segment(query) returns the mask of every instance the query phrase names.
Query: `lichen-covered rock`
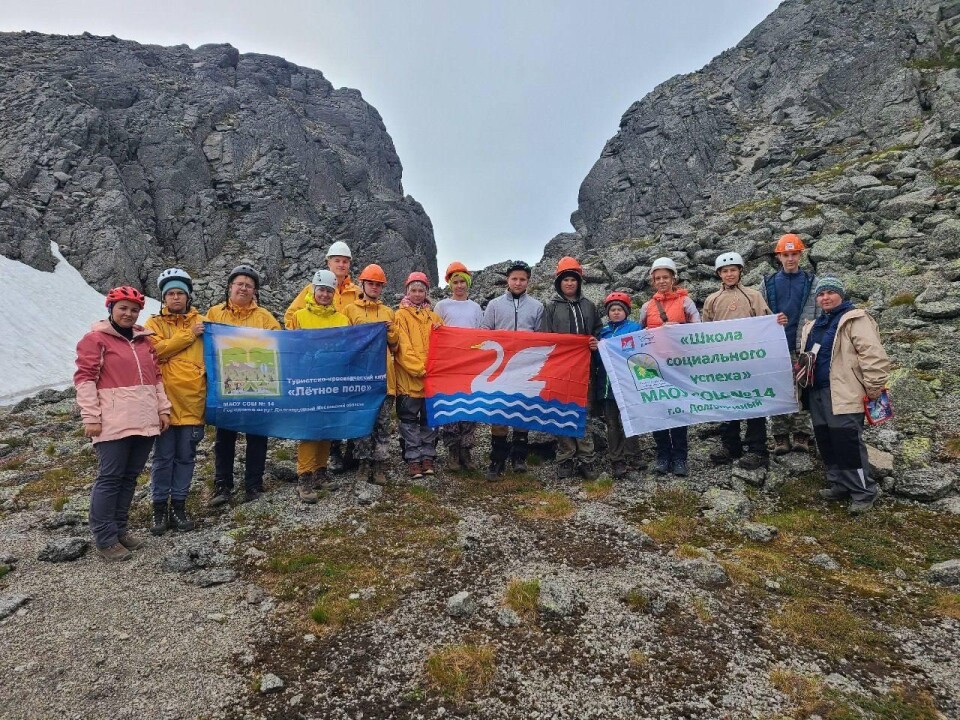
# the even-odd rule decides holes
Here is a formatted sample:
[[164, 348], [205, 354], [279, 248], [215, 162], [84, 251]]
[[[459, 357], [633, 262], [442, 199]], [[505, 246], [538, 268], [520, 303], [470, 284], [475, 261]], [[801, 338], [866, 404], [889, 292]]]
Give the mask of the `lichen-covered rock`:
[[956, 586], [960, 585], [960, 559], [952, 559], [947, 561], [935, 564], [928, 569], [927, 578], [931, 582], [947, 585]]
[[955, 474], [944, 467], [936, 466], [925, 469], [910, 470], [902, 474], [895, 483], [895, 492], [905, 497], [922, 501], [932, 501], [945, 497], [953, 489], [955, 482]]
[[706, 518], [717, 520], [739, 520], [749, 517], [751, 510], [750, 500], [743, 494], [735, 491], [719, 488], [709, 488], [701, 498], [701, 505], [704, 509], [703, 513]]

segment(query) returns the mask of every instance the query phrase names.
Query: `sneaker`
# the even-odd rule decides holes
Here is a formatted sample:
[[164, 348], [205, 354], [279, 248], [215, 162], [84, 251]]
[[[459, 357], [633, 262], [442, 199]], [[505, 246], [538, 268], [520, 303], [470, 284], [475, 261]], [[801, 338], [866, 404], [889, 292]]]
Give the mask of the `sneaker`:
[[823, 500], [830, 501], [839, 501], [844, 500], [850, 495], [847, 491], [840, 488], [830, 487], [832, 488], [822, 489], [818, 490], [818, 497]]
[[145, 543], [129, 532], [125, 532], [118, 537], [118, 543], [128, 550], [136, 550], [142, 548]]
[[167, 509], [167, 504], [155, 502], [153, 505], [153, 524], [150, 529], [150, 533], [155, 536], [162, 536], [169, 528]]
[[811, 447], [811, 439], [809, 435], [805, 433], [795, 433], [793, 439], [792, 450], [796, 452], [806, 453], [810, 451]]
[[384, 462], [374, 462], [371, 478], [371, 483], [382, 486], [386, 485], [388, 480]]
[[664, 475], [670, 472], [671, 466], [670, 459], [667, 457], [658, 457], [653, 466], [653, 471], [657, 474]]
[[213, 497], [208, 501], [207, 506], [210, 508], [214, 508], [223, 506], [229, 504], [231, 493], [229, 490], [223, 489], [217, 489]]
[[774, 450], [774, 455], [780, 456], [788, 454], [791, 449], [790, 437], [786, 435], [776, 435], [774, 438], [775, 445]]
[[578, 464], [577, 470], [581, 477], [585, 480], [591, 481], [596, 479], [599, 475], [592, 463], [583, 462]]
[[98, 554], [107, 561], [124, 561], [132, 558], [132, 553], [120, 543], [118, 542], [106, 548], [97, 548]]
[[683, 477], [688, 476], [689, 473], [687, 460], [683, 459], [678, 459], [673, 461], [671, 471], [673, 475]]
[[421, 465], [424, 476], [431, 476], [435, 475], [433, 459], [428, 457], [423, 459]]
[[876, 501], [876, 496], [868, 501], [851, 501], [848, 507], [848, 514], [855, 516], [864, 514], [872, 509]]
[[415, 461], [413, 462], [409, 462], [407, 467], [409, 475], [411, 479], [421, 479], [424, 475], [422, 467], [420, 463]]
[[170, 522], [170, 528], [182, 532], [187, 532], [195, 529], [195, 524], [193, 520], [189, 518], [186, 512], [185, 501], [171, 501]]
[[575, 465], [573, 459], [568, 459], [560, 462], [557, 467], [557, 473], [558, 479], [567, 479], [573, 477], [575, 470]]
[[732, 464], [734, 461], [742, 456], [742, 450], [732, 450], [722, 445], [718, 450], [710, 453], [709, 458], [714, 464], [723, 465]]
[[738, 464], [741, 469], [750, 471], [768, 467], [769, 465], [769, 459], [767, 456], [756, 453], [748, 453], [741, 458]]

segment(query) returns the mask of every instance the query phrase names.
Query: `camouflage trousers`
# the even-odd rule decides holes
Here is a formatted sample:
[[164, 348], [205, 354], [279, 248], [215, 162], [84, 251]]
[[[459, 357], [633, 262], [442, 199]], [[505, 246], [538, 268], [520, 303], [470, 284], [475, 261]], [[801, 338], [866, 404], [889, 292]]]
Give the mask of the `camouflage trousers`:
[[476, 423], [461, 421], [441, 426], [440, 431], [440, 435], [445, 447], [449, 449], [462, 447], [467, 450], [475, 446], [475, 435]]
[[353, 456], [355, 460], [381, 462], [386, 461], [389, 457], [391, 435], [390, 430], [391, 417], [394, 407], [395, 397], [388, 395], [381, 406], [374, 425], [371, 435], [353, 441]]

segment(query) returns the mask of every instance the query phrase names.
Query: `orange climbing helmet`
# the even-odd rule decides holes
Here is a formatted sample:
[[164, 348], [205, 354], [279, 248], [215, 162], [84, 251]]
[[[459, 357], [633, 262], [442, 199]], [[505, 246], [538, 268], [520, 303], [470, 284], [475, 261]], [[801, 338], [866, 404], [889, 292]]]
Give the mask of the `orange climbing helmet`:
[[615, 291], [608, 294], [604, 301], [604, 305], [605, 309], [608, 309], [611, 303], [619, 303], [624, 306], [625, 310], [629, 313], [632, 307], [631, 297], [626, 293]]
[[557, 265], [556, 274], [557, 277], [564, 273], [571, 272], [575, 273], [582, 278], [583, 274], [583, 269], [579, 261], [572, 257], [568, 256], [564, 256], [559, 261]]
[[368, 281], [386, 284], [387, 282], [387, 278], [381, 266], [377, 264], [370, 264], [364, 268], [358, 277], [358, 281]]
[[467, 267], [460, 261], [454, 261], [447, 266], [445, 273], [445, 281], [449, 282], [451, 277], [456, 273], [461, 273], [470, 276], [471, 274]]
[[414, 282], [422, 282], [429, 290], [430, 284], [429, 278], [423, 272], [415, 271], [409, 274], [404, 285], [405, 288]]
[[803, 252], [806, 248], [800, 236], [792, 233], [782, 235], [775, 246], [775, 253], [778, 254], [788, 252]]

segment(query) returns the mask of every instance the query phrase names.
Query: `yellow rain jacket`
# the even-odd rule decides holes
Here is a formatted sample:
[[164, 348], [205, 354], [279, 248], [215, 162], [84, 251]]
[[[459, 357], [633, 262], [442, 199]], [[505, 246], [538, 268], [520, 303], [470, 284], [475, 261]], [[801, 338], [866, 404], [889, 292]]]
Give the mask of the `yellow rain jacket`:
[[166, 393], [172, 405], [171, 426], [200, 425], [204, 424], [206, 385], [206, 377], [202, 336], [196, 336], [192, 331], [193, 325], [206, 320], [194, 307], [185, 314], [173, 314], [162, 308], [160, 314], [151, 316], [144, 325], [155, 333], [147, 338], [154, 346]]
[[391, 396], [396, 396], [396, 383], [394, 363], [394, 353], [397, 347], [398, 335], [394, 318], [394, 311], [380, 301], [375, 301], [362, 297], [353, 304], [347, 306], [343, 312], [348, 319], [351, 325], [357, 325], [378, 322], [383, 322], [387, 323], [387, 394]]
[[271, 330], [282, 330], [281, 326], [271, 312], [257, 305], [256, 301], [252, 301], [248, 307], [242, 308], [232, 305], [228, 301], [211, 307], [206, 313], [207, 319], [211, 322], [216, 322], [230, 325], [257, 328]]
[[286, 329], [290, 330], [305, 329], [319, 329], [348, 326], [350, 323], [346, 316], [337, 311], [333, 305], [323, 306], [316, 303], [312, 293], [305, 300], [305, 306], [295, 312], [291, 318], [286, 321]]
[[[343, 313], [346, 307], [353, 304], [358, 298], [360, 294], [360, 288], [352, 282], [348, 275], [339, 285], [334, 294], [333, 306], [338, 312]], [[291, 303], [284, 314], [284, 325], [288, 326], [293, 315], [299, 310], [305, 307], [307, 297], [313, 298], [313, 285], [308, 283], [299, 294]]]
[[442, 320], [433, 310], [426, 308], [401, 307], [395, 312], [395, 323], [397, 328], [398, 344], [395, 356], [396, 380], [396, 391], [398, 395], [407, 395], [413, 397], [425, 397], [424, 378], [426, 374], [425, 366], [429, 347], [430, 334], [433, 328], [443, 325]]

